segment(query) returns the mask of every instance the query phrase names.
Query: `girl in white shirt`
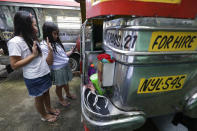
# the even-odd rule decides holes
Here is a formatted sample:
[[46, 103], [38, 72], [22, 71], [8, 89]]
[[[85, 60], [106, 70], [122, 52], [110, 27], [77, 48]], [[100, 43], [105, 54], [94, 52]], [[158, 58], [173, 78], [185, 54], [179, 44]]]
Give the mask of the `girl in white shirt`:
[[69, 86], [68, 82], [72, 80], [72, 74], [69, 63], [68, 64], [69, 59], [68, 56], [69, 56], [73, 53], [74, 49], [68, 52], [65, 52], [65, 50], [59, 38], [59, 30], [57, 26], [52, 22], [45, 22], [42, 29], [43, 29], [43, 39], [44, 39], [41, 43], [41, 48], [44, 55], [47, 56], [49, 52], [47, 46], [46, 42], [46, 38], [48, 37], [53, 49], [53, 60], [51, 68], [51, 72], [52, 80], [53, 84], [56, 85], [56, 93], [59, 99], [60, 104], [66, 107], [67, 106], [70, 104], [68, 101], [64, 100], [63, 96], [62, 95], [62, 89], [64, 89], [66, 93], [67, 98], [74, 99], [76, 99], [76, 96], [70, 94], [69, 90]]
[[29, 95], [34, 97], [35, 99], [35, 106], [38, 112], [41, 116], [41, 120], [51, 122], [53, 122], [57, 120], [57, 116], [61, 112], [57, 109], [55, 109], [51, 108], [50, 101], [49, 89], [52, 85], [52, 83], [50, 77], [50, 70], [48, 66], [52, 60], [52, 48], [49, 42], [47, 42], [47, 47], [49, 50], [48, 57], [44, 58], [40, 49], [37, 43], [38, 43], [36, 35], [38, 31], [35, 18], [28, 12], [24, 11], [19, 11], [15, 14], [14, 19], [14, 29], [15, 37], [11, 39], [8, 43], [8, 47], [10, 59], [10, 62], [13, 69], [23, 68], [23, 74], [25, 83], [28, 90]]

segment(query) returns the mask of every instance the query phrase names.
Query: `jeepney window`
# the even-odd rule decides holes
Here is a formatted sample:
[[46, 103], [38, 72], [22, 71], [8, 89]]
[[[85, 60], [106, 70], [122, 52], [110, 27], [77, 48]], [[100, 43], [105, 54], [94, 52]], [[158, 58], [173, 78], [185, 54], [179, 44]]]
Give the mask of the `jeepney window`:
[[40, 37], [40, 30], [38, 25], [39, 25], [37, 17], [35, 12], [33, 8], [25, 7], [20, 7], [19, 10], [22, 10], [30, 12], [35, 18], [36, 20], [38, 30], [37, 37]]
[[44, 18], [45, 20], [43, 21], [48, 21], [53, 22], [57, 25], [60, 31], [59, 33], [61, 41], [65, 43], [71, 43], [69, 42], [75, 43], [77, 39], [78, 35], [79, 37], [81, 24], [80, 10], [76, 10], [60, 9], [45, 9], [43, 10]]
[[4, 21], [4, 17], [1, 13], [0, 16], [0, 30], [5, 30], [6, 26]]
[[69, 28], [74, 29], [80, 29], [80, 17], [76, 17], [62, 16], [57, 16], [57, 23], [59, 28], [66, 29], [71, 29]]
[[[0, 9], [0, 40], [3, 41], [7, 41], [13, 37], [13, 22], [11, 14], [12, 14], [8, 7], [6, 6], [1, 6]], [[5, 54], [5, 51], [4, 52]]]
[[13, 22], [10, 10], [9, 11], [8, 7], [4, 6], [1, 6], [0, 9], [0, 29], [7, 30], [11, 30], [13, 27]]
[[53, 20], [51, 16], [45, 16], [45, 21], [47, 21], [52, 22]]

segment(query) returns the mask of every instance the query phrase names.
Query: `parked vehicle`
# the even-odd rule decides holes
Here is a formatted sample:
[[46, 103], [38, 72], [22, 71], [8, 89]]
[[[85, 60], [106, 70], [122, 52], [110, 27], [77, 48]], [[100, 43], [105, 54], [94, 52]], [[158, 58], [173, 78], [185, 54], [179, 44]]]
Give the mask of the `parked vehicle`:
[[[160, 131], [168, 131], [183, 130], [196, 131], [197, 105], [197, 90], [196, 86], [197, 72], [197, 13], [197, 0], [123, 0], [85, 0], [78, 0], [81, 5], [81, 10], [87, 10], [82, 15], [83, 24], [82, 27], [82, 42], [81, 46], [82, 64], [81, 104], [82, 113], [84, 124], [90, 130], [94, 131], [101, 130], [109, 130], [125, 128], [131, 131], [141, 128], [148, 120], [152, 119]], [[109, 62], [105, 60], [100, 60], [101, 57], [109, 59], [108, 55], [116, 62]], [[89, 75], [93, 66], [98, 74]], [[186, 129], [175, 126], [182, 123]]]
[[[7, 45], [6, 46], [7, 41], [13, 37], [13, 18], [16, 11], [21, 10], [29, 11], [30, 12], [35, 16], [37, 23], [39, 31], [38, 36], [41, 41], [42, 37], [42, 26], [45, 21], [51, 21], [57, 24], [59, 29], [60, 29], [60, 39], [61, 39], [66, 50], [70, 50], [72, 46], [76, 46], [76, 41], [80, 33], [81, 22], [80, 15], [80, 11], [79, 4], [75, 2], [58, 0], [53, 1], [49, 0], [42, 1], [34, 0], [29, 1], [21, 0], [20, 1], [14, 0], [1, 0], [0, 3], [0, 50], [1, 48], [0, 55], [0, 64], [3, 65], [7, 65], [7, 67], [9, 67], [9, 63]], [[70, 56], [70, 62], [72, 67], [72, 71], [77, 71], [79, 68], [79, 61], [80, 57], [79, 52], [72, 53], [74, 54]], [[10, 72], [11, 68], [8, 68], [8, 72]]]

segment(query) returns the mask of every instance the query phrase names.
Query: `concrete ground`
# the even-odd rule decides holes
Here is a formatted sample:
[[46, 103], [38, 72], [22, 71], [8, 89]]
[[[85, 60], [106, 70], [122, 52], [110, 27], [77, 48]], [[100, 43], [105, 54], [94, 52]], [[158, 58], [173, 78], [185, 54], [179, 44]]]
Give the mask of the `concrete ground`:
[[73, 94], [77, 95], [77, 100], [70, 100], [71, 104], [69, 107], [62, 107], [58, 102], [57, 96], [56, 96], [55, 92], [55, 88], [53, 87], [50, 89], [51, 99], [52, 106], [61, 110], [61, 113], [57, 122], [53, 123], [49, 123], [41, 121], [39, 115], [36, 111], [35, 107], [34, 106], [34, 98], [30, 97], [24, 84], [24, 83], [21, 70], [18, 70], [7, 76], [9, 77], [0, 81], [0, 131], [83, 131], [83, 127], [81, 121], [80, 95], [80, 77], [74, 77], [71, 83], [70, 84], [71, 89], [70, 89]]
[[[83, 126], [81, 122], [81, 116], [80, 93], [80, 77], [76, 76], [73, 79], [70, 83], [70, 87], [71, 92], [77, 96], [77, 100], [69, 100], [72, 104], [68, 107], [64, 107], [59, 104], [57, 97], [55, 93], [55, 89], [54, 85], [50, 90], [52, 106], [61, 110], [61, 114], [58, 118], [57, 122], [51, 123], [41, 121], [39, 115], [36, 111], [34, 104], [34, 98], [28, 96], [28, 93], [24, 83], [21, 69], [8, 75], [8, 78], [1, 78], [7, 75], [1, 73], [0, 78], [0, 131], [84, 131]], [[161, 127], [155, 125], [152, 120], [147, 120], [143, 127], [140, 128], [134, 131], [159, 131], [158, 127]], [[117, 129], [116, 131], [122, 130], [126, 131], [130, 131], [128, 127], [125, 129]], [[167, 128], [165, 131], [172, 131]], [[180, 131], [177, 127], [177, 130], [172, 130], [175, 131]], [[166, 127], [169, 127], [169, 123], [168, 125]], [[165, 130], [160, 130], [161, 131]]]

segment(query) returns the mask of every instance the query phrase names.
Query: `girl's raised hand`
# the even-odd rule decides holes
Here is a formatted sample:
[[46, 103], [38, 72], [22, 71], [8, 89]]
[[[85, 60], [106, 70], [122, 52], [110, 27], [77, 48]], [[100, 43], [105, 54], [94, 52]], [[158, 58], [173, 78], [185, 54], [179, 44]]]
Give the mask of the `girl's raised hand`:
[[76, 47], [76, 45], [74, 48], [74, 45], [71, 49], [72, 54], [74, 51], [75, 53]]
[[38, 55], [38, 53], [36, 41], [33, 42], [32, 53], [34, 57], [37, 57]]
[[47, 36], [46, 42], [48, 46], [48, 48], [51, 52], [53, 49], [50, 42], [49, 41], [48, 37]]

